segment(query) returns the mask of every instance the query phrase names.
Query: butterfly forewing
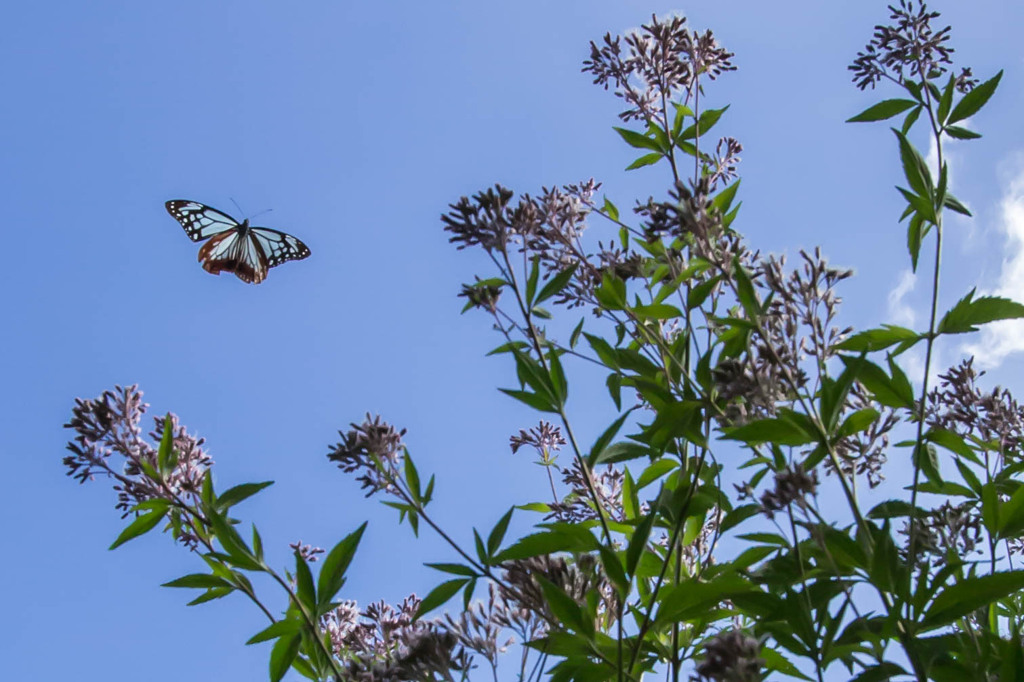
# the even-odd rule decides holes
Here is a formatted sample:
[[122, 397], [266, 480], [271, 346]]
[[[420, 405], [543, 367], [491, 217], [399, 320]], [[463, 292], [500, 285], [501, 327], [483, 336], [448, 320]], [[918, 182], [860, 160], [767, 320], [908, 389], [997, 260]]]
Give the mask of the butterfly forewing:
[[223, 271], [232, 272], [245, 282], [258, 283], [265, 279], [268, 269], [288, 260], [299, 260], [310, 256], [310, 251], [306, 245], [294, 236], [269, 228], [248, 226], [248, 221], [240, 223], [230, 216], [198, 202], [187, 200], [172, 200], [165, 203], [167, 210], [183, 227], [188, 237], [193, 241], [209, 240], [199, 250], [199, 260], [207, 271], [217, 275]]
[[254, 239], [258, 243], [266, 257], [267, 267], [272, 267], [289, 260], [300, 260], [310, 256], [310, 251], [306, 245], [294, 236], [269, 228], [255, 227], [249, 229]]

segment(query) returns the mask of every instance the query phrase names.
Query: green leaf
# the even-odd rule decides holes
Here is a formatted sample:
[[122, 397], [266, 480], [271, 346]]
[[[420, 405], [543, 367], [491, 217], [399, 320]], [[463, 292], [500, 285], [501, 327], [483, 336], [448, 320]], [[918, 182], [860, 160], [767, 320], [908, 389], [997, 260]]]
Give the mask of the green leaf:
[[707, 109], [702, 112], [697, 122], [689, 126], [674, 138], [678, 144], [687, 140], [694, 139], [699, 135], [703, 135], [709, 132], [711, 128], [715, 125], [724, 113], [729, 109], [728, 105], [720, 109]]
[[423, 600], [420, 604], [417, 610], [417, 618], [422, 617], [423, 615], [444, 604], [469, 582], [469, 580], [463, 579], [456, 579], [442, 583], [434, 588]]
[[997, 88], [1003, 74], [1001, 69], [995, 77], [975, 87], [961, 99], [953, 109], [946, 123], [951, 124], [967, 118], [978, 112], [991, 97]]
[[738, 440], [750, 444], [770, 442], [785, 445], [796, 446], [816, 442], [816, 436], [808, 432], [794, 422], [779, 418], [770, 418], [751, 422], [743, 426], [727, 430], [724, 438], [730, 440]]
[[950, 75], [946, 86], [943, 90], [939, 105], [937, 112], [937, 118], [940, 124], [945, 123], [951, 107], [957, 79], [955, 75]]
[[948, 192], [944, 200], [944, 205], [955, 212], [968, 217], [972, 217], [972, 213], [958, 200], [950, 194]]
[[540, 395], [539, 393], [532, 393], [528, 391], [506, 389], [500, 388], [499, 390], [509, 396], [539, 411], [557, 413], [558, 409], [554, 404], [550, 397]]
[[546, 602], [551, 611], [560, 622], [577, 632], [591, 634], [593, 630], [593, 623], [588, 623], [579, 605], [563, 589], [541, 575], [534, 574], [534, 578], [540, 585]]
[[301, 622], [289, 618], [278, 621], [272, 624], [249, 639], [245, 644], [250, 645], [279, 638], [280, 637], [299, 633], [301, 629]]
[[849, 682], [887, 682], [893, 678], [902, 675], [910, 675], [902, 667], [894, 663], [888, 662], [884, 662], [867, 667], [863, 670]]
[[529, 308], [533, 306], [535, 302], [533, 299], [538, 281], [540, 272], [539, 264], [540, 258], [536, 255], [531, 261], [531, 267], [526, 284], [525, 296], [526, 306]]
[[880, 503], [871, 509], [868, 514], [868, 518], [877, 519], [908, 517], [914, 516], [914, 507], [908, 502], [904, 500], [892, 499]]
[[906, 377], [901, 373], [890, 378], [884, 370], [876, 365], [862, 358], [854, 358], [847, 356], [839, 356], [846, 366], [854, 369], [856, 379], [862, 383], [871, 393], [873, 398], [883, 405], [896, 408], [912, 408], [914, 404], [913, 389]]
[[250, 570], [262, 570], [262, 566], [256, 559], [242, 537], [228, 521], [219, 513], [211, 509], [208, 514], [208, 519], [215, 536], [231, 560], [237, 567]]
[[613, 127], [614, 130], [619, 133], [623, 140], [632, 147], [636, 148], [649, 149], [663, 154], [666, 150], [660, 146], [657, 141], [641, 133], [623, 128], [617, 127]]
[[631, 309], [637, 316], [643, 319], [647, 319], [662, 320], [679, 318], [683, 316], [682, 312], [677, 308], [673, 306], [665, 304], [653, 304], [649, 305], [642, 305], [636, 306]]
[[222, 577], [209, 574], [190, 574], [163, 584], [164, 587], [183, 588], [192, 588], [205, 589], [215, 587], [227, 587], [234, 589], [232, 585]]
[[983, 136], [982, 135], [971, 130], [956, 126], [948, 126], [943, 131], [952, 138], [965, 140], [972, 139], [977, 139]]
[[427, 563], [426, 566], [446, 573], [473, 578], [479, 576], [472, 567], [460, 564], [444, 563]]
[[641, 156], [636, 159], [624, 169], [628, 171], [655, 164], [664, 158], [665, 158], [663, 154], [659, 152], [654, 152]]
[[631, 583], [624, 570], [619, 553], [603, 545], [598, 549], [605, 574], [612, 582], [616, 587], [620, 596], [625, 597], [629, 592]]
[[581, 318], [579, 322], [573, 331], [570, 337], [569, 345], [572, 350], [576, 347], [579, 338], [582, 333], [585, 320], [585, 318]]
[[628, 461], [650, 456], [650, 448], [638, 443], [628, 442], [618, 442], [610, 445], [601, 451], [593, 461], [592, 466], [596, 466], [604, 464], [610, 464]]
[[701, 615], [718, 605], [722, 601], [736, 595], [740, 595], [756, 591], [755, 587], [742, 577], [732, 573], [723, 573], [708, 581], [697, 578], [682, 581], [677, 585], [666, 587], [655, 621], [658, 626], [686, 620], [697, 615]]
[[1024, 528], [1024, 486], [1020, 486], [1001, 507], [998, 514], [998, 535], [1000, 539], [1012, 539], [1018, 537]]
[[905, 176], [915, 194], [922, 197], [930, 197], [933, 184], [930, 171], [922, 156], [903, 133], [893, 129], [899, 143], [901, 160]]
[[591, 467], [595, 464], [618, 433], [625, 421], [633, 411], [630, 409], [615, 420], [597, 439], [591, 449], [588, 460]]
[[761, 308], [758, 302], [756, 293], [753, 286], [748, 273], [740, 262], [738, 257], [733, 259], [734, 277], [736, 282], [737, 292], [737, 296], [749, 320], [753, 321], [759, 319], [761, 312]]
[[572, 527], [566, 524], [562, 524], [552, 529], [522, 537], [495, 557], [495, 562], [500, 562], [528, 558], [540, 555], [558, 552], [584, 552], [595, 551], [600, 544], [589, 530], [581, 526]]
[[975, 289], [973, 289], [945, 314], [938, 327], [937, 333], [954, 334], [977, 331], [977, 325], [999, 320], [1024, 318], [1024, 305], [1006, 298], [989, 296], [973, 299]]
[[882, 327], [869, 330], [852, 335], [837, 345], [837, 349], [856, 352], [868, 352], [881, 350], [900, 343], [915, 343], [923, 337], [918, 333], [910, 329], [893, 325], [883, 325]]
[[501, 545], [508, 527], [511, 518], [515, 507], [508, 510], [494, 527], [488, 537], [487, 545], [488, 553], [492, 556]]
[[1015, 570], [980, 576], [961, 578], [941, 591], [924, 614], [923, 626], [925, 631], [944, 626], [968, 614], [993, 602], [1007, 597], [1024, 589], [1024, 570]]
[[573, 264], [557, 273], [546, 282], [537, 296], [533, 304], [538, 304], [560, 293], [565, 287], [571, 279], [577, 269], [577, 265]]
[[846, 437], [862, 431], [866, 429], [878, 420], [880, 413], [876, 410], [872, 408], [865, 408], [854, 412], [847, 417], [836, 433], [837, 437]]
[[916, 101], [901, 99], [889, 99], [878, 103], [870, 107], [859, 114], [846, 120], [846, 122], [868, 122], [885, 120], [897, 115], [916, 105]]
[[219, 511], [224, 512], [267, 487], [273, 484], [273, 480], [257, 483], [248, 483], [235, 486], [224, 492], [217, 500], [216, 507]]
[[626, 561], [626, 571], [628, 575], [634, 575], [638, 564], [647, 544], [657, 513], [652, 511], [644, 516], [637, 526], [629, 540], [625, 555]]
[[155, 510], [148, 513], [136, 517], [121, 533], [108, 549], [112, 550], [134, 538], [144, 534], [151, 530], [160, 523], [166, 514], [166, 510]]
[[619, 222], [619, 211], [617, 207], [605, 196], [602, 210], [614, 221]]
[[626, 295], [627, 294], [625, 282], [614, 274], [610, 268], [603, 272], [601, 285], [595, 288], [594, 294], [600, 304], [609, 310], [621, 310], [625, 308], [627, 304]]
[[169, 413], [165, 416], [164, 423], [164, 427], [158, 451], [157, 463], [162, 473], [174, 467], [172, 460], [174, 458], [173, 445], [173, 435], [171, 414]]
[[296, 566], [295, 576], [296, 588], [296, 596], [301, 604], [309, 610], [315, 610], [317, 605], [316, 594], [316, 589], [311, 571], [305, 558], [304, 558], [297, 549], [294, 553]]
[[287, 672], [298, 653], [301, 642], [301, 634], [297, 633], [290, 636], [284, 636], [279, 639], [272, 648], [270, 660], [270, 676], [271, 682], [279, 682]]
[[345, 574], [355, 554], [367, 525], [365, 521], [358, 529], [341, 540], [333, 547], [324, 560], [318, 577], [317, 590], [319, 597], [318, 607], [322, 608], [332, 601], [345, 582]]

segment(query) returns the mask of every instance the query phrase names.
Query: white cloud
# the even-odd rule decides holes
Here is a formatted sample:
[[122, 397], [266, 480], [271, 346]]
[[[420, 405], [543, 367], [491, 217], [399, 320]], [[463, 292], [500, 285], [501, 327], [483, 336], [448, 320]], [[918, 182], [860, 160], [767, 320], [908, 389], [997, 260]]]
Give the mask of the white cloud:
[[894, 324], [914, 329], [916, 322], [916, 313], [913, 307], [905, 300], [908, 294], [913, 290], [916, 283], [916, 275], [909, 269], [901, 273], [899, 282], [888, 294], [888, 319]]
[[[1017, 300], [1024, 298], [1024, 156], [1017, 159], [1016, 169], [1006, 184], [999, 206], [999, 230], [1005, 234], [1005, 241], [1001, 251], [1004, 257], [997, 287], [994, 294]], [[964, 345], [964, 352], [975, 355], [978, 366], [982, 368], [996, 367], [1011, 353], [1024, 351], [1024, 320], [1009, 320], [983, 326], [979, 342]]]

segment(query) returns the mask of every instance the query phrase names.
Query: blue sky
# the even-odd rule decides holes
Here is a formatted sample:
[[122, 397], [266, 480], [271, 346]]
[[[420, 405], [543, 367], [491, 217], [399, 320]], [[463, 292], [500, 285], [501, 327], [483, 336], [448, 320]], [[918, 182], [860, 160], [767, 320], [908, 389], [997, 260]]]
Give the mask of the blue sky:
[[[659, 169], [623, 173], [633, 156], [612, 131], [618, 102], [579, 73], [590, 40], [636, 27], [655, 13], [682, 11], [696, 28], [712, 28], [740, 66], [708, 91], [714, 104], [733, 104], [720, 128], [745, 144], [740, 230], [760, 249], [791, 253], [815, 245], [860, 275], [846, 286], [846, 320], [860, 326], [888, 320], [910, 323], [926, 288], [907, 277], [894, 140], [883, 126], [843, 124], [879, 96], [855, 90], [844, 68], [887, 15], [884, 2], [695, 3], [618, 1], [402, 2], [385, 4], [336, 2], [18, 3], [7, 8], [0, 44], [0, 79], [7, 103], [0, 111], [0, 198], [3, 236], [0, 428], [7, 474], [0, 510], [7, 521], [0, 578], [9, 615], [0, 631], [8, 680], [264, 679], [268, 649], [242, 645], [263, 624], [259, 613], [239, 598], [186, 609], [187, 594], [157, 585], [199, 568], [195, 559], [155, 534], [111, 553], [105, 549], [121, 529], [108, 484], [75, 485], [60, 465], [72, 399], [97, 395], [114, 384], [139, 383], [155, 413], [174, 411], [209, 443], [220, 486], [272, 478], [277, 484], [238, 511], [255, 520], [282, 566], [294, 540], [327, 547], [367, 518], [371, 524], [343, 595], [364, 602], [426, 592], [435, 578], [418, 565], [450, 558], [431, 537], [419, 541], [324, 459], [338, 432], [370, 410], [409, 430], [407, 441], [422, 470], [438, 473], [436, 515], [464, 539], [471, 525], [489, 527], [510, 505], [542, 497], [544, 478], [526, 456], [510, 457], [507, 436], [537, 420], [494, 389], [514, 381], [509, 363], [483, 354], [499, 342], [482, 316], [459, 315], [458, 285], [488, 271], [481, 257], [451, 249], [437, 219], [451, 201], [497, 182], [523, 192], [595, 176], [620, 207], [664, 189]], [[954, 301], [971, 285], [1012, 294], [1024, 285], [1024, 66], [1019, 37], [1024, 5], [1007, 0], [931, 3], [953, 27], [957, 58], [982, 78], [1007, 70], [996, 98], [972, 123], [985, 138], [952, 147], [953, 191], [976, 211], [977, 220], [951, 222], [943, 300]], [[256, 222], [294, 233], [311, 247], [312, 258], [275, 268], [259, 287], [202, 272], [196, 249], [162, 207], [172, 197], [198, 200], [236, 214], [232, 198], [250, 215], [272, 207]], [[1023, 374], [1020, 327], [979, 338], [978, 350], [1003, 385], [1018, 386]], [[600, 391], [578, 390], [570, 406], [588, 443], [608, 413]], [[950, 365], [961, 349], [950, 345], [940, 360]]]

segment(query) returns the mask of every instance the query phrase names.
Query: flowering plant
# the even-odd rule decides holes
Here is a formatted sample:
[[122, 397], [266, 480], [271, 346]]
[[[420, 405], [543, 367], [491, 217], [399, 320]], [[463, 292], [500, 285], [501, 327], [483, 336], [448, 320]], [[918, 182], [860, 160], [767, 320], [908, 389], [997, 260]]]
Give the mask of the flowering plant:
[[[1024, 317], [1024, 304], [969, 292], [943, 315], [938, 308], [944, 212], [970, 213], [949, 191], [944, 141], [979, 137], [962, 123], [988, 103], [1002, 74], [980, 83], [967, 68], [953, 74], [949, 29], [932, 30], [937, 13], [903, 0], [850, 67], [861, 90], [884, 84], [902, 91], [849, 120], [861, 123], [903, 117], [894, 132], [905, 179], [907, 242], [912, 266], [931, 251], [932, 296], [927, 330], [887, 325], [861, 332], [839, 324], [840, 286], [853, 273], [830, 265], [818, 250], [801, 251], [796, 263], [750, 248], [737, 230], [741, 143], [731, 137], [709, 138], [728, 108], [705, 107], [705, 88], [735, 67], [711, 32], [693, 32], [682, 17], [655, 19], [628, 35], [594, 42], [583, 70], [622, 100], [620, 138], [642, 153], [629, 167], [664, 166], [667, 189], [622, 212], [593, 179], [522, 196], [500, 185], [456, 201], [442, 219], [452, 244], [486, 253], [494, 270], [462, 288], [467, 307], [488, 315], [515, 370], [515, 384], [502, 392], [546, 416], [510, 439], [511, 450], [532, 449], [547, 475], [544, 497], [518, 507], [537, 516], [533, 533], [507, 540], [512, 509], [466, 547], [441, 528], [429, 513], [435, 478], [425, 483], [405, 446], [405, 432], [371, 415], [341, 434], [327, 458], [400, 513], [418, 534], [423, 523], [451, 545], [453, 562], [431, 565], [447, 578], [422, 599], [411, 597], [399, 606], [336, 601], [364, 528], [341, 540], [330, 552], [296, 542], [294, 571], [280, 574], [266, 563], [258, 531], [245, 540], [229, 510], [268, 484], [246, 484], [215, 493], [202, 440], [189, 435], [174, 416], [158, 417], [149, 441], [140, 434], [145, 407], [135, 386], [77, 402], [70, 426], [77, 432], [65, 464], [80, 481], [101, 473], [115, 478], [119, 509], [132, 519], [115, 546], [165, 523], [175, 540], [198, 555], [208, 570], [167, 584], [202, 590], [194, 604], [242, 592], [270, 621], [250, 642], [273, 641], [269, 675], [277, 681], [291, 668], [312, 680], [464, 680], [484, 664], [497, 680], [500, 654], [519, 643], [518, 679], [634, 681], [661, 669], [674, 680], [824, 679], [837, 673], [859, 680], [1017, 679], [1024, 675], [1024, 572], [1013, 567], [1024, 546], [1024, 487], [1020, 486], [1024, 411], [1006, 389], [982, 390], [970, 358], [941, 373], [932, 367], [936, 343], [995, 320]], [[617, 418], [587, 442], [574, 428], [569, 401], [570, 371], [602, 371]], [[868, 509], [862, 503], [863, 488], [880, 489], [895, 456], [911, 461], [906, 486]], [[269, 574], [288, 599], [280, 613], [266, 606], [247, 575]], [[926, 358], [918, 387], [901, 366], [900, 356], [920, 345]], [[911, 140], [922, 126], [939, 152], [932, 170]], [[817, 497], [826, 486], [845, 503], [840, 513], [822, 511]], [[462, 611], [429, 620], [425, 616], [461, 593]], [[324, 554], [317, 579], [310, 567]]]

